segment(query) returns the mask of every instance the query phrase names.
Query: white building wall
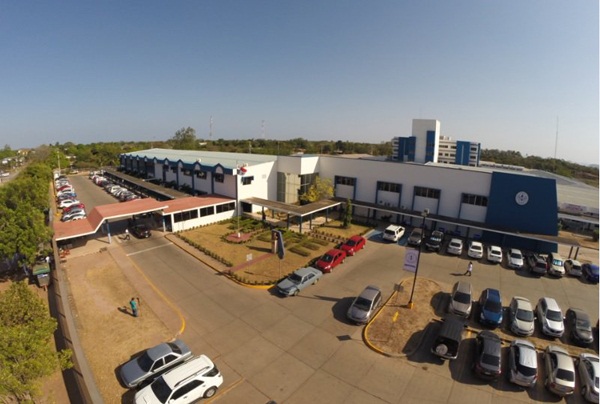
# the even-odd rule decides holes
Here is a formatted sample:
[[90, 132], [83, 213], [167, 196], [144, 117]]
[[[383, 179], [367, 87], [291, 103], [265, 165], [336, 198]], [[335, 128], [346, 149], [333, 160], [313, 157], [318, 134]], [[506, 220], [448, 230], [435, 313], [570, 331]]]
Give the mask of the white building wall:
[[[242, 200], [247, 198], [254, 197], [272, 200], [276, 200], [276, 174], [274, 170], [276, 166], [275, 162], [266, 162], [268, 163], [258, 164], [246, 167], [247, 171], [243, 176], [238, 169], [238, 175], [235, 177], [238, 182], [238, 200]], [[242, 185], [242, 179], [245, 177], [253, 177], [252, 183], [247, 185]], [[257, 212], [261, 210], [261, 207], [257, 206], [253, 206], [253, 211]]]
[[335, 196], [341, 198], [349, 199], [353, 199], [354, 187], [355, 186], [345, 185], [341, 185], [339, 184], [335, 186]]
[[206, 225], [229, 219], [234, 218], [236, 213], [235, 209], [230, 211], [224, 212], [203, 217], [199, 217], [195, 219], [186, 220], [175, 223], [174, 220], [174, 214], [171, 214], [172, 232], [178, 232], [191, 229], [197, 227]]
[[412, 136], [416, 136], [415, 151], [415, 162], [420, 163], [426, 163], [426, 151], [427, 131], [435, 131], [435, 146], [433, 156], [433, 162], [437, 162], [438, 154], [438, 141], [440, 134], [440, 123], [438, 120], [426, 119], [413, 119], [412, 124]]

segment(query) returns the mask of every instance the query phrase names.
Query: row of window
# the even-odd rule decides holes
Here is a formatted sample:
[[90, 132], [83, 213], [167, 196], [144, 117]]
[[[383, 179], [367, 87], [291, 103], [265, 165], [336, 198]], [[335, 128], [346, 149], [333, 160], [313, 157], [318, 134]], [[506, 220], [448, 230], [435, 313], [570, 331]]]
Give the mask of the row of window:
[[356, 182], [356, 178], [352, 177], [336, 176], [335, 177], [335, 184], [338, 185], [342, 185], [355, 186]]
[[175, 223], [189, 220], [193, 219], [197, 219], [199, 217], [204, 217], [212, 215], [216, 213], [221, 213], [229, 211], [235, 210], [235, 202], [230, 202], [223, 204], [212, 206], [204, 207], [199, 209], [195, 209], [174, 214], [173, 219]]
[[463, 194], [462, 197], [462, 203], [479, 206], [487, 207], [488, 203], [488, 198], [485, 196], [470, 194]]

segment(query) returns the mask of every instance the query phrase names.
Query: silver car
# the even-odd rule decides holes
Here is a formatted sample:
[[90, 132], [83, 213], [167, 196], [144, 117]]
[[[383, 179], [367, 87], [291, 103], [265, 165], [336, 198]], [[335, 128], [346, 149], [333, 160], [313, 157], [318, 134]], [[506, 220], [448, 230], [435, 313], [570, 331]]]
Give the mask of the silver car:
[[562, 397], [573, 394], [575, 386], [575, 368], [573, 360], [567, 351], [561, 347], [549, 345], [544, 352], [544, 358], [547, 376], [545, 384], [547, 389], [553, 393]]
[[449, 243], [447, 248], [447, 252], [448, 254], [460, 256], [462, 254], [463, 246], [463, 241], [460, 239], [456, 238], [452, 238]]
[[193, 355], [190, 350], [184, 342], [180, 340], [174, 340], [173, 342], [163, 343], [148, 349], [139, 356], [122, 365], [120, 369], [120, 378], [125, 386], [131, 388], [135, 387], [148, 380], [154, 379], [161, 374], [188, 359]]
[[516, 249], [512, 248], [514, 249], [510, 249], [507, 255], [508, 263], [509, 268], [518, 269], [519, 269], [523, 268], [524, 264], [524, 259], [522, 254], [520, 250]]
[[511, 331], [517, 335], [522, 336], [530, 336], [534, 333], [535, 323], [535, 317], [532, 304], [527, 298], [516, 296], [512, 298], [509, 307], [509, 322]]
[[355, 299], [348, 309], [347, 316], [349, 320], [357, 324], [366, 324], [381, 304], [382, 300], [381, 292], [379, 288], [369, 284]]
[[526, 340], [518, 339], [511, 342], [509, 353], [509, 380], [513, 383], [527, 388], [535, 385], [537, 380], [537, 372], [538, 368], [537, 353], [534, 345]]
[[582, 265], [579, 261], [570, 259], [566, 259], [568, 260], [565, 260], [564, 265], [565, 270], [568, 275], [577, 277], [581, 277], [582, 273]]
[[580, 353], [577, 363], [577, 367], [580, 375], [581, 395], [588, 401], [594, 403], [599, 403], [599, 396], [600, 360], [597, 355], [586, 353]]
[[473, 294], [472, 289], [470, 283], [460, 281], [455, 283], [451, 295], [451, 299], [449, 305], [448, 312], [464, 317], [469, 317], [472, 307], [472, 298]]

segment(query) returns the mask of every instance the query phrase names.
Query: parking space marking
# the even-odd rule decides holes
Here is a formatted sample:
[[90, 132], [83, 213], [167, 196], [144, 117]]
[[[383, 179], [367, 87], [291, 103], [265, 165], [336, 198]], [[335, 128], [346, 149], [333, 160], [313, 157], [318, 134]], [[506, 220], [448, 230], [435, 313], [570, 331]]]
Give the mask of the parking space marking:
[[167, 246], [173, 245], [172, 241], [168, 243], [162, 245], [149, 248], [143, 250], [139, 250], [131, 253], [126, 254], [127, 257], [143, 253], [149, 251]]

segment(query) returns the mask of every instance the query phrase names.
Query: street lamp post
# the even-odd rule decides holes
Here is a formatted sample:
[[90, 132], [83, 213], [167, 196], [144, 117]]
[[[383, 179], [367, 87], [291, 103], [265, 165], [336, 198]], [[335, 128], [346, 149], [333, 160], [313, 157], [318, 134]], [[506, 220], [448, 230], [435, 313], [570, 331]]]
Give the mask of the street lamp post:
[[408, 304], [408, 308], [411, 309], [414, 307], [413, 299], [415, 288], [419, 267], [420, 258], [422, 250], [422, 246], [425, 232], [425, 222], [427, 217], [429, 213], [429, 209], [424, 209], [421, 214], [423, 218], [421, 226], [421, 237], [418, 249], [418, 253], [413, 282], [411, 292], [410, 298]]

